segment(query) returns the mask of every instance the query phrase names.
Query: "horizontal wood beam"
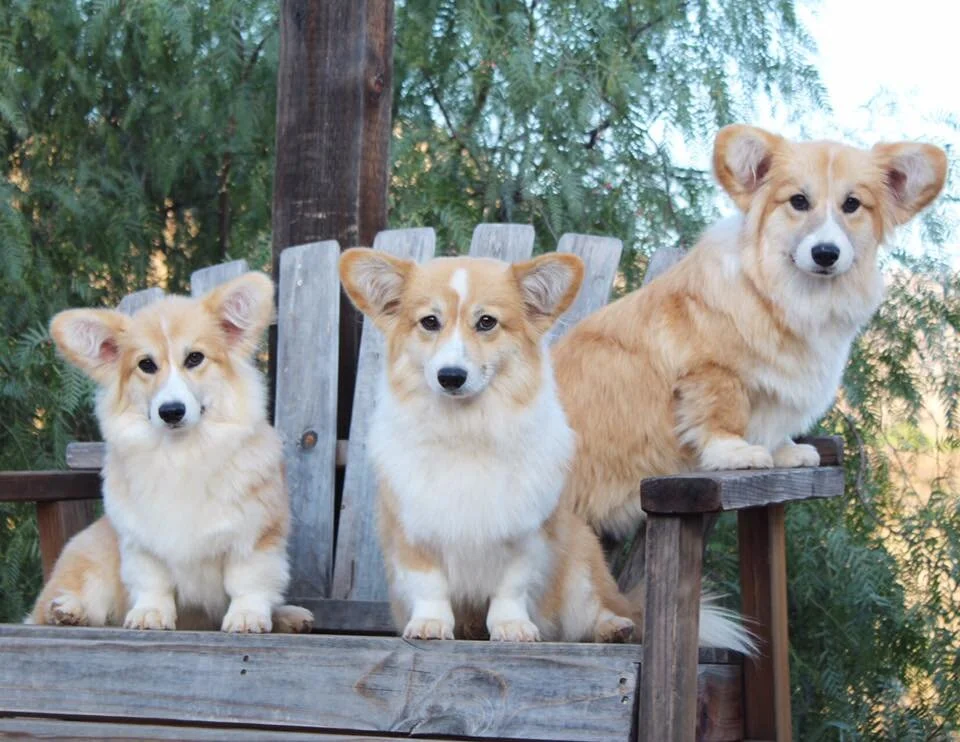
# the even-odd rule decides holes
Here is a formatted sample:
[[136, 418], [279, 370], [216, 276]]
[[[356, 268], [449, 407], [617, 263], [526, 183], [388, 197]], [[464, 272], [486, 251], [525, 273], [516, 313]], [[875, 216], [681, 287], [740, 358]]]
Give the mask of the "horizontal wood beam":
[[101, 478], [97, 471], [57, 471], [0, 472], [0, 501], [15, 502], [54, 502], [66, 500], [85, 500], [101, 498]]

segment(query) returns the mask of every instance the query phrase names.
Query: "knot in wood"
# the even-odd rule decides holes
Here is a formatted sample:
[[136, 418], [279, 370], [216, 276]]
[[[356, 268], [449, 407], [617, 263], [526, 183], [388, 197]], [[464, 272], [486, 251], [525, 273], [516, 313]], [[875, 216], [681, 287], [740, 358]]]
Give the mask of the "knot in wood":
[[305, 450], [309, 450], [315, 447], [318, 441], [318, 437], [316, 432], [312, 430], [307, 430], [302, 436], [300, 442], [301, 447]]

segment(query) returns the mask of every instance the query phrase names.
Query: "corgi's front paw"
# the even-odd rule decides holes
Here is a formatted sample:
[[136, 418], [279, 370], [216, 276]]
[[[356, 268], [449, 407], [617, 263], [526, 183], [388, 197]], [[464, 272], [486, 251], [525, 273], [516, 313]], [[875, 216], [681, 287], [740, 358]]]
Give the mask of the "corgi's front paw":
[[232, 633], [270, 633], [272, 628], [271, 614], [244, 608], [231, 608], [227, 613], [222, 622], [221, 631]]
[[540, 632], [536, 625], [528, 620], [520, 619], [518, 620], [508, 620], [497, 622], [491, 625], [490, 630], [490, 641], [496, 641], [523, 642], [534, 642], [540, 640]]
[[820, 459], [819, 454], [816, 448], [808, 444], [795, 444], [789, 443], [782, 446], [775, 451], [773, 455], [774, 464], [778, 467], [792, 468], [803, 467], [815, 467], [820, 465]]
[[597, 622], [595, 629], [595, 641], [602, 643], [625, 643], [630, 641], [633, 637], [635, 629], [635, 625], [634, 621], [628, 618], [615, 615]]
[[413, 618], [407, 624], [403, 633], [403, 638], [408, 639], [423, 639], [427, 640], [431, 639], [452, 640], [454, 637], [454, 624], [443, 619], [419, 618]]
[[312, 630], [314, 619], [312, 612], [299, 606], [291, 605], [282, 605], [274, 609], [272, 616], [274, 633], [308, 633]]
[[127, 613], [124, 623], [124, 628], [139, 630], [175, 630], [176, 614], [162, 608], [149, 606], [136, 606]]
[[727, 438], [708, 443], [704, 449], [701, 458], [701, 466], [703, 470], [767, 469], [773, 467], [774, 463], [772, 455], [764, 446], [752, 445], [741, 439], [733, 439]]
[[88, 626], [88, 618], [84, 606], [78, 597], [69, 593], [64, 593], [51, 601], [49, 606], [48, 613], [51, 622], [56, 625], [69, 626]]

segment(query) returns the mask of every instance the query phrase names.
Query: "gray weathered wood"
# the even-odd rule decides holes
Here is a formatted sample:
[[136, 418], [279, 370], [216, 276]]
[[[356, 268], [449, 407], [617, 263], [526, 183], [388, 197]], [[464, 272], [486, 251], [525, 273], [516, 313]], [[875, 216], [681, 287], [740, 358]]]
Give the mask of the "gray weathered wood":
[[716, 512], [818, 498], [829, 498], [844, 494], [844, 471], [841, 466], [824, 467], [710, 472], [697, 472], [666, 477], [656, 477], [643, 480], [641, 484], [641, 505], [647, 513], [673, 514]]
[[650, 515], [647, 522], [646, 596], [638, 725], [639, 739], [669, 742], [687, 742], [695, 738], [697, 723], [697, 652], [702, 563], [702, 515], [666, 516]]
[[236, 260], [215, 265], [195, 271], [191, 275], [191, 296], [196, 297], [204, 295], [213, 288], [221, 284], [238, 277], [249, 271], [247, 260]]
[[275, 425], [283, 441], [292, 519], [290, 542], [291, 582], [288, 593], [294, 600], [300, 597], [322, 597], [329, 594], [333, 566], [337, 381], [340, 295], [338, 273], [339, 245], [334, 240], [287, 248], [280, 257], [277, 324], [278, 328], [275, 405]]
[[535, 237], [533, 226], [521, 224], [480, 224], [474, 230], [469, 251], [470, 257], [483, 257], [492, 258], [509, 262], [517, 262], [529, 259], [532, 255]]
[[298, 598], [296, 603], [312, 611], [314, 615], [314, 631], [321, 633], [333, 632], [357, 635], [396, 635], [396, 631], [389, 602], [383, 601], [349, 600], [334, 599]]
[[666, 272], [680, 261], [687, 253], [684, 249], [677, 248], [664, 247], [656, 250], [649, 260], [642, 284], [646, 285], [659, 276]]
[[104, 719], [149, 719], [154, 722], [225, 723], [422, 735], [480, 736], [529, 739], [609, 740], [629, 738], [636, 681], [636, 645], [521, 644], [459, 641], [443, 642], [408, 642], [398, 638], [377, 638], [262, 635], [231, 636], [215, 632], [157, 632], [0, 626], [0, 709], [4, 714], [91, 715]]
[[607, 302], [616, 276], [622, 251], [622, 243], [619, 239], [590, 235], [564, 234], [558, 243], [557, 252], [577, 254], [585, 263], [585, 273], [583, 283], [575, 301], [568, 311], [561, 316], [549, 334], [549, 342], [554, 342], [580, 320], [604, 306]]
[[[367, 440], [383, 364], [384, 339], [369, 319], [365, 319], [362, 333], [347, 459], [337, 536], [337, 544], [333, 585], [330, 598], [381, 601], [387, 599], [387, 586], [376, 532], [376, 475], [367, 455]], [[433, 257], [435, 249], [435, 234], [433, 229], [405, 229], [381, 232], [375, 239], [374, 248], [421, 262]]]
[[124, 297], [118, 305], [117, 309], [125, 314], [132, 315], [141, 308], [155, 302], [164, 297], [164, 291], [158, 287], [154, 287], [132, 293]]

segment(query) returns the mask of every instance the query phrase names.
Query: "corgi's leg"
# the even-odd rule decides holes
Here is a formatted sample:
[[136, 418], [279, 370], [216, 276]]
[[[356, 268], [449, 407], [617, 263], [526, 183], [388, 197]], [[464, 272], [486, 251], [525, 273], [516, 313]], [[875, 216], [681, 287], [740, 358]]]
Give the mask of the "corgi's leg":
[[121, 573], [130, 597], [131, 606], [124, 621], [124, 628], [143, 630], [173, 630], [176, 626], [177, 615], [172, 578], [166, 566], [152, 555], [133, 544], [121, 544]]
[[312, 630], [314, 619], [312, 612], [305, 608], [294, 605], [281, 605], [274, 608], [272, 612], [273, 633], [308, 633]]
[[530, 601], [542, 592], [543, 586], [555, 559], [552, 545], [543, 533], [539, 531], [519, 544], [512, 560], [506, 568], [489, 605], [486, 622], [491, 641], [540, 641], [540, 631], [531, 618], [529, 612]]
[[800, 467], [814, 467], [820, 465], [820, 457], [816, 448], [808, 444], [796, 444], [792, 439], [786, 439], [773, 453], [774, 466], [791, 468]]
[[773, 457], [765, 447], [748, 443], [744, 438], [749, 420], [750, 408], [748, 395], [739, 378], [732, 370], [712, 364], [701, 367], [680, 379], [674, 390], [675, 404], [676, 432], [681, 443], [691, 447], [698, 455], [700, 467], [705, 470], [768, 468], [773, 467]]
[[289, 570], [284, 543], [274, 544], [270, 549], [256, 549], [251, 553], [243, 555], [232, 553], [227, 557], [224, 572], [224, 587], [231, 600], [229, 607], [222, 623], [221, 630], [226, 632], [265, 633], [273, 630], [272, 615], [274, 607], [282, 604], [282, 596], [289, 580]]

